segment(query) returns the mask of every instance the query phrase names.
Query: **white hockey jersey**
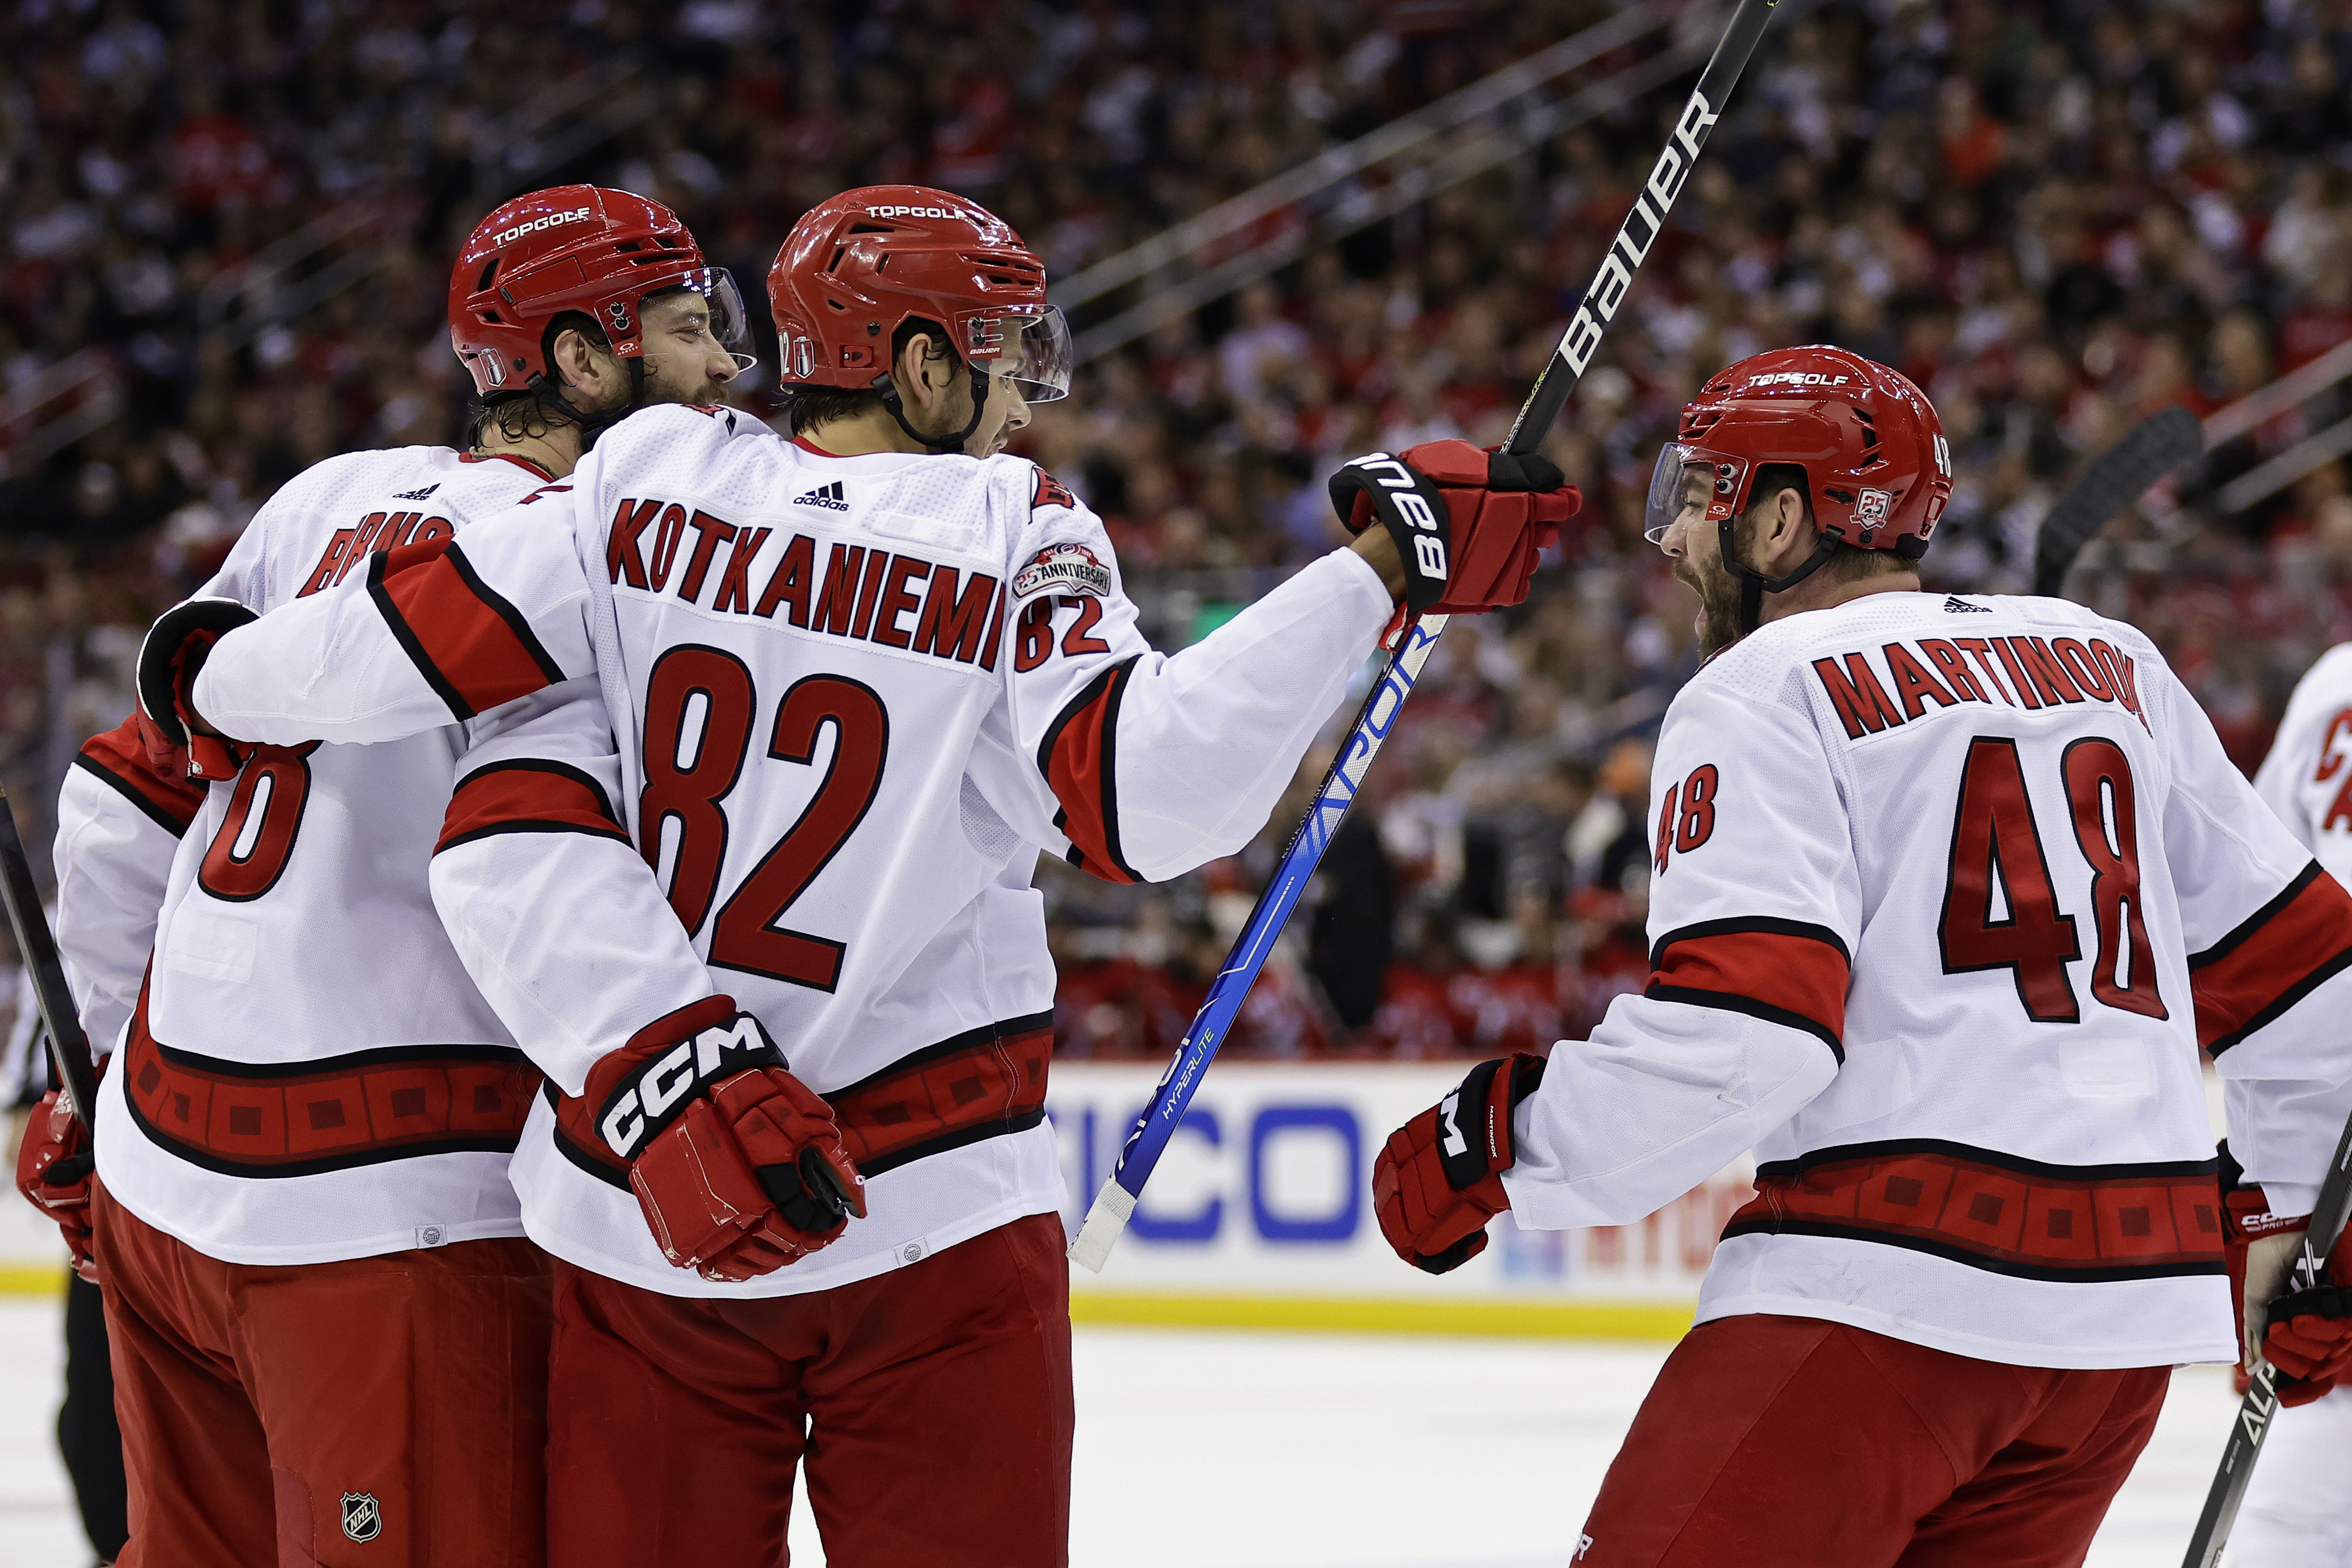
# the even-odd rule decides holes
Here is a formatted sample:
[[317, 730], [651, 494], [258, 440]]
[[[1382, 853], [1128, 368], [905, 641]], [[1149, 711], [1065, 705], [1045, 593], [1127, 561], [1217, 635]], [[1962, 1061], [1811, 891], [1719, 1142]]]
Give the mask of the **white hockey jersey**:
[[2329, 648], [2305, 674], [2293, 692], [2271, 749], [2254, 776], [2257, 793], [2329, 873], [2342, 882], [2352, 877], [2352, 770], [2346, 766], [2352, 758], [2352, 643]]
[[[60, 943], [88, 1030], [116, 1058], [100, 1095], [99, 1170], [112, 1195], [144, 1219], [213, 1258], [262, 1265], [321, 1261], [521, 1232], [506, 1166], [540, 1080], [452, 950], [431, 900], [427, 870], [467, 735], [454, 724], [385, 746], [263, 747], [235, 779], [203, 788], [153, 777], [129, 724], [86, 745], [62, 795], [58, 848]], [[428, 544], [547, 484], [544, 471], [514, 458], [475, 459], [441, 447], [410, 447], [334, 457], [289, 482], [257, 514], [205, 592], [265, 610], [326, 591], [397, 546]]]
[[2219, 1061], [2234, 1150], [2282, 1213], [2306, 1210], [2352, 1102], [2352, 1043], [2339, 1025], [2352, 1001], [2352, 901], [2261, 804], [2154, 646], [2137, 631], [2055, 599], [1959, 599], [1898, 591], [1771, 622], [1708, 664], [1669, 708], [1654, 773], [1653, 976], [1643, 995], [1618, 998], [1590, 1040], [1559, 1043], [1540, 1088], [1518, 1110], [1519, 1163], [1503, 1179], [1523, 1224], [1618, 1224], [1646, 1214], [1752, 1146], [1759, 1194], [1727, 1226], [1704, 1283], [1699, 1319], [1767, 1312], [1830, 1319], [1982, 1360], [2053, 1367], [2121, 1367], [2235, 1359], [2199, 1046]]
[[[432, 879], [459, 952], [551, 1084], [512, 1167], [532, 1239], [583, 1268], [672, 1295], [762, 1295], [815, 1291], [869, 1276], [1063, 1201], [1053, 1138], [1042, 1124], [1055, 981], [1032, 868], [1040, 845], [1113, 881], [1167, 876], [1242, 846], [1259, 828], [1393, 608], [1374, 570], [1346, 552], [1314, 564], [1200, 644], [1171, 658], [1147, 647], [1098, 520], [1028, 461], [887, 454], [845, 458], [766, 434], [730, 441], [724, 411], [641, 412], [605, 435], [572, 479], [471, 532], [440, 561], [310, 600], [222, 639], [197, 684], [196, 706], [228, 733], [262, 739], [381, 739], [486, 710], [555, 680], [597, 673], [604, 701], [501, 726], [466, 759]], [[592, 1065], [648, 1022], [719, 990], [732, 995], [769, 1028], [797, 1074], [829, 1100], [868, 1183], [869, 1215], [824, 1252], [746, 1285], [716, 1284], [666, 1264], [581, 1092]]]

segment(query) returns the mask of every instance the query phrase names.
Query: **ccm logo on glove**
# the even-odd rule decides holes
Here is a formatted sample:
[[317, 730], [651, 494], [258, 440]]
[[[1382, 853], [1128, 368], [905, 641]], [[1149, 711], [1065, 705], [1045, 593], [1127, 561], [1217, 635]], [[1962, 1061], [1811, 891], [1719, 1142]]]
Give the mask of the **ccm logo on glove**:
[[622, 1160], [633, 1159], [649, 1139], [674, 1122], [699, 1090], [736, 1073], [761, 1066], [785, 1067], [783, 1058], [753, 1017], [739, 1012], [723, 1024], [706, 1029], [644, 1064], [619, 1084], [598, 1110], [596, 1124], [606, 1145]]

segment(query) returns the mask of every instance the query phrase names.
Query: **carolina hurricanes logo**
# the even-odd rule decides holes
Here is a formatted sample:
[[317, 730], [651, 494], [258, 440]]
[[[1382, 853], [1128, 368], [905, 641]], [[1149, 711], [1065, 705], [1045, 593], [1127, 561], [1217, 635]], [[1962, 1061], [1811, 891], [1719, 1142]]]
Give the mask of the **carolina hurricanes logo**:
[[1062, 591], [1101, 597], [1108, 593], [1111, 574], [1089, 549], [1075, 542], [1065, 542], [1046, 547], [1015, 574], [1012, 583], [1014, 597], [1024, 597], [1051, 586]]
[[1033, 509], [1048, 506], [1075, 507], [1075, 501], [1070, 492], [1054, 476], [1041, 467], [1036, 470], [1036, 484], [1032, 504]]

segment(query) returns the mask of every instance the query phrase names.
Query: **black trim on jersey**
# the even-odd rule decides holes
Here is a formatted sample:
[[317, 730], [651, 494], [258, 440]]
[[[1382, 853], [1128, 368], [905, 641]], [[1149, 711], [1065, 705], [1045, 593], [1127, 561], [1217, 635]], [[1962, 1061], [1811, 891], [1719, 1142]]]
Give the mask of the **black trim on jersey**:
[[2186, 964], [2191, 972], [2223, 959], [2259, 932], [2261, 928], [2293, 903], [2324, 871], [2315, 858], [2277, 894], [2208, 949], [2189, 956]]
[[480, 840], [509, 834], [548, 833], [566, 833], [617, 841], [635, 850], [635, 841], [623, 830], [617, 827], [596, 829], [576, 823], [530, 819], [515, 819], [489, 826], [470, 830], [441, 841], [433, 852], [436, 854]]
[[459, 547], [454, 543], [445, 557], [467, 586], [484, 605], [503, 620], [550, 685], [561, 684], [568, 677], [548, 653], [520, 611], [480, 579]]
[[1049, 1010], [982, 1025], [918, 1050], [851, 1083], [825, 1092], [829, 1102], [866, 1091], [896, 1075], [992, 1040], [1051, 1029], [1055, 1014]]
[[187, 1163], [214, 1173], [247, 1179], [267, 1179], [325, 1174], [407, 1159], [461, 1153], [513, 1154], [520, 1135], [457, 1137], [352, 1151], [298, 1161], [251, 1164], [226, 1159], [181, 1142], [153, 1124], [140, 1108], [134, 1096], [124, 1094], [123, 1101], [135, 1125], [161, 1150]]
[[2162, 1162], [2129, 1162], [2086, 1166], [2058, 1165], [2036, 1161], [1997, 1150], [1938, 1139], [1897, 1139], [1820, 1148], [1789, 1160], [1767, 1162], [1758, 1166], [1757, 1176], [1772, 1179], [1791, 1178], [1819, 1166], [1876, 1158], [1920, 1155], [1939, 1155], [2057, 1181], [2091, 1182], [2180, 1177], [2214, 1174], [2219, 1168], [2219, 1158]]
[[422, 643], [384, 588], [385, 566], [389, 552], [373, 551], [365, 578], [366, 591], [393, 635], [432, 691], [444, 701], [457, 722], [466, 722], [478, 716], [476, 711], [431, 660]]
[[573, 822], [535, 818], [514, 818], [467, 831], [436, 843], [434, 854], [486, 838], [512, 833], [569, 833], [616, 841], [635, 850], [635, 842], [621, 825], [609, 798], [599, 780], [583, 770], [561, 761], [541, 758], [518, 758], [493, 762], [470, 772], [458, 781], [457, 791], [477, 779], [494, 773], [509, 771], [542, 773], [563, 778], [586, 787], [610, 825], [600, 830]]
[[1846, 1060], [1842, 1041], [1835, 1033], [1819, 1022], [1797, 1012], [1738, 994], [1694, 988], [1652, 984], [1642, 993], [1647, 998], [1676, 1002], [1738, 1013], [1801, 1031], [1822, 1041], [1830, 1050], [1840, 1065]]
[[1675, 943], [1717, 936], [1758, 933], [1782, 935], [1818, 941], [1832, 946], [1851, 968], [1852, 956], [1845, 943], [1832, 929], [1820, 925], [1777, 917], [1762, 916], [1743, 918], [1726, 918], [1696, 923], [1670, 931], [1653, 945], [1648, 959], [1652, 969], [1659, 968], [1666, 949]]
[[395, 1063], [427, 1061], [502, 1063], [530, 1066], [529, 1059], [518, 1048], [483, 1044], [422, 1044], [375, 1048], [297, 1062], [260, 1064], [216, 1059], [164, 1044], [151, 1038], [150, 1041], [163, 1060], [188, 1070], [213, 1075], [260, 1081], [321, 1076]]
[[121, 795], [150, 819], [176, 839], [184, 837], [193, 823], [177, 821], [128, 781], [84, 753], [77, 753], [72, 765], [89, 772]]
[[1001, 1121], [982, 1124], [915, 1145], [858, 1165], [861, 1176], [868, 1178], [921, 1159], [989, 1139], [1026, 1131], [1041, 1124], [1045, 1116], [1042, 1109], [1017, 1114]]
[[2172, 1278], [2227, 1275], [2227, 1265], [2218, 1258], [2209, 1262], [2172, 1262], [2155, 1264], [2114, 1264], [2063, 1268], [1992, 1258], [1948, 1242], [1822, 1221], [1759, 1216], [1748, 1220], [1733, 1220], [1721, 1234], [1723, 1239], [1748, 1235], [1799, 1236], [1867, 1242], [1913, 1250], [2008, 1277], [2063, 1283], [2112, 1282]]
[[2274, 1022], [2320, 986], [2352, 967], [2352, 948], [2345, 949], [2313, 969], [2236, 1030], [2213, 1040], [2204, 1051], [2214, 1059], [2251, 1035]]
[[[1099, 807], [1103, 821], [1105, 846], [1114, 868], [1135, 883], [1146, 880], [1126, 862], [1118, 825], [1116, 792], [1116, 754], [1117, 725], [1127, 681], [1140, 655], [1136, 653], [1108, 667], [1076, 695], [1049, 726], [1037, 748], [1036, 758], [1041, 777], [1052, 790], [1051, 755], [1064, 729], [1084, 708], [1100, 696], [1106, 705], [1101, 726], [1102, 792]], [[1074, 842], [1066, 858], [1071, 865], [1084, 867], [1084, 857]], [[1067, 821], [1066, 809], [1057, 809], [1053, 823], [1057, 832]]]
[[460, 789], [476, 779], [496, 773], [509, 771], [541, 772], [568, 779], [583, 786], [591, 791], [604, 815], [617, 824], [619, 817], [601, 782], [590, 773], [572, 765], [550, 758], [523, 758], [494, 761], [467, 773], [458, 779], [456, 789]]

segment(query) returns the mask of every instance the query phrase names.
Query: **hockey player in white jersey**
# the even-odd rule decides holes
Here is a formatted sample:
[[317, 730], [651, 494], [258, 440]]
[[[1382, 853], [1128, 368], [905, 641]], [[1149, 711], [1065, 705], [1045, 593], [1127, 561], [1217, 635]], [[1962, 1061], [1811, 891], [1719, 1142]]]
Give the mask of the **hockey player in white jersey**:
[[649, 410], [609, 433], [572, 479], [510, 520], [480, 525], [438, 560], [284, 609], [220, 639], [192, 685], [194, 710], [245, 740], [386, 740], [593, 671], [604, 695], [486, 737], [465, 759], [432, 880], [457, 950], [550, 1083], [512, 1166], [530, 1235], [560, 1258], [551, 1410], [551, 1552], [565, 1564], [774, 1563], [802, 1462], [830, 1561], [843, 1568], [1065, 1562], [1072, 1415], [1061, 1176], [1043, 1117], [1055, 984], [1032, 868], [1040, 846], [1113, 882], [1171, 876], [1249, 840], [1398, 607], [1468, 613], [1523, 599], [1537, 554], [1577, 505], [1554, 467], [1438, 442], [1378, 467], [1411, 501], [1177, 656], [1148, 648], [1099, 520], [1045, 472], [1000, 451], [1035, 400], [1062, 394], [1069, 361], [1039, 261], [999, 219], [946, 192], [889, 186], [837, 196], [797, 224], [769, 277], [796, 437], [737, 440], [693, 412]]
[[[1633, 1222], [1753, 1148], [1759, 1196], [1728, 1224], [1704, 1281], [1696, 1327], [1665, 1364], [1601, 1491], [1575, 1555], [1580, 1568], [2076, 1565], [2155, 1421], [2171, 1365], [2237, 1357], [2199, 1046], [2219, 1061], [2237, 1155], [2279, 1214], [2306, 1213], [2351, 1103], [2352, 902], [2258, 801], [2150, 641], [2061, 600], [1927, 595], [1915, 572], [1950, 489], [1946, 444], [1933, 409], [1904, 377], [1841, 350], [1807, 347], [1757, 355], [1715, 376], [1685, 410], [1652, 491], [1653, 534], [1701, 599], [1705, 664], [1666, 715], [1653, 783], [1652, 978], [1584, 1040], [1478, 1067], [1447, 1100], [1396, 1134], [1375, 1163], [1382, 1229], [1405, 1260], [1440, 1272], [1478, 1250], [1496, 1212], [1541, 1228]], [[2256, 1242], [2250, 1296], [2277, 1293], [2284, 1248]]]
[[[27, 1194], [68, 1218], [94, 1211], [132, 1498], [126, 1563], [403, 1563], [534, 1564], [543, 1561], [544, 1364], [551, 1310], [550, 1261], [523, 1237], [506, 1165], [540, 1080], [451, 948], [431, 901], [426, 873], [467, 733], [457, 723], [386, 746], [235, 748], [198, 737], [194, 758], [165, 756], [177, 737], [133, 722], [85, 746], [63, 793], [58, 844], [60, 940], [89, 1033], [113, 1054], [100, 1099], [96, 1186], [39, 1180], [77, 1142], [65, 1120], [26, 1172]], [[512, 200], [488, 216], [459, 255], [449, 299], [452, 343], [481, 393], [470, 451], [425, 446], [339, 455], [294, 478], [261, 508], [204, 593], [215, 611], [296, 602], [510, 507], [566, 474], [597, 431], [646, 402], [707, 400], [735, 371], [740, 301], [667, 209], [626, 193], [572, 185]]]
[[[2229, 1541], [2233, 1561], [2263, 1568], [2344, 1568], [2352, 1563], [2352, 1470], [2344, 1460], [2352, 1448], [2352, 1391], [2339, 1386], [2312, 1398], [2305, 1388], [2286, 1385]], [[2324, 654], [2296, 685], [2270, 752], [2255, 776], [2255, 790], [2330, 874], [2341, 882], [2352, 875], [2352, 644], [2339, 644]], [[2340, 1342], [2349, 1322], [2304, 1323], [2305, 1331]], [[2344, 1285], [2352, 1273], [2341, 1250], [2329, 1270], [2334, 1284]], [[2305, 1228], [2291, 1215], [2282, 1224], [2290, 1234]], [[2256, 1228], [2268, 1232], [2283, 1226], [2257, 1222]]]

